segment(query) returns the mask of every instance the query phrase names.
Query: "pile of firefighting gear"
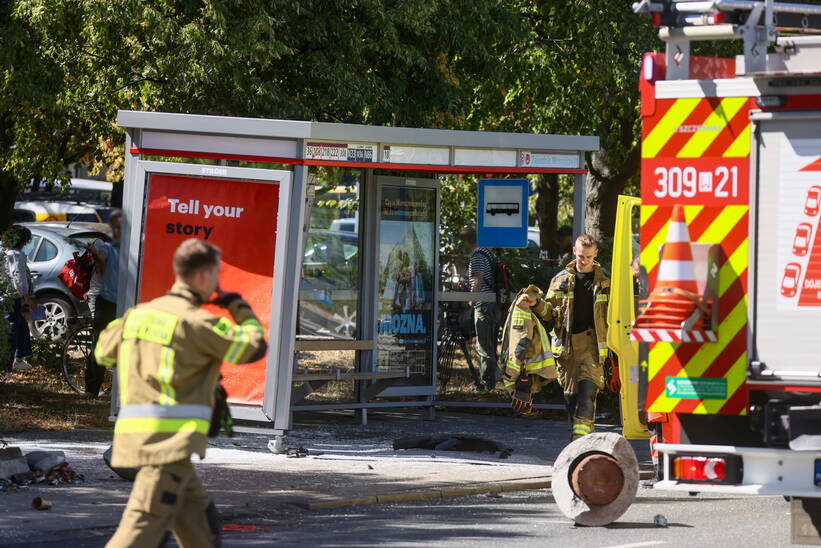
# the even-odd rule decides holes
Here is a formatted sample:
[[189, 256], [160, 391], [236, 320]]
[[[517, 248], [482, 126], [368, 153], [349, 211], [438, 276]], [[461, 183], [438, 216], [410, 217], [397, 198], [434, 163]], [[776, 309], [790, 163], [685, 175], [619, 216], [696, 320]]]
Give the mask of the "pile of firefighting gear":
[[84, 481], [83, 475], [74, 471], [66, 460], [65, 455], [62, 451], [30, 451], [24, 455], [18, 447], [3, 447], [0, 451], [0, 492], [9, 491], [15, 491], [33, 484], [43, 484], [50, 485], [71, 484]]

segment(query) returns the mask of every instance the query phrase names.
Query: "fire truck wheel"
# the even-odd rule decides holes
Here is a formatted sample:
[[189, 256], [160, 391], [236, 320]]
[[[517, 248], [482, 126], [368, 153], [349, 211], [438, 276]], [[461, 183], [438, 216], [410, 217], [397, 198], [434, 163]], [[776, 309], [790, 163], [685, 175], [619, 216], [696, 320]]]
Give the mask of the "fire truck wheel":
[[594, 433], [578, 439], [567, 446], [555, 460], [552, 478], [552, 489], [556, 502], [563, 514], [579, 525], [592, 526], [603, 526], [614, 522], [629, 508], [636, 496], [639, 479], [638, 461], [630, 444], [624, 437], [614, 433]]

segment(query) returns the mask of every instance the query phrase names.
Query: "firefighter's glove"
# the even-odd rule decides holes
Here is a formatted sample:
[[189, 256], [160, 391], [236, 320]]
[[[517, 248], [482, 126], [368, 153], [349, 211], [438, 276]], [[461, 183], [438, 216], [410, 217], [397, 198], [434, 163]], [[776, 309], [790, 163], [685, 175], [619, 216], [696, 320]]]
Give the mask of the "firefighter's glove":
[[532, 394], [531, 396], [532, 381], [526, 373], [523, 373], [517, 377], [511, 403], [512, 407], [519, 413], [527, 413], [531, 411], [532, 407]]
[[609, 372], [608, 389], [612, 392], [616, 393], [620, 392], [621, 386], [618, 367], [614, 359], [608, 356], [606, 360], [605, 367], [605, 373], [607, 373], [609, 367]]
[[211, 304], [218, 306], [222, 308], [227, 308], [233, 303], [237, 301], [241, 301], [242, 299], [241, 294], [234, 292], [228, 292], [218, 291], [218, 295], [210, 301], [210, 305]]
[[229, 437], [233, 435], [233, 423], [227, 401], [227, 393], [222, 385], [218, 384], [215, 391], [215, 400], [210, 424], [208, 433], [208, 437], [215, 437], [219, 435], [220, 430], [223, 430]]

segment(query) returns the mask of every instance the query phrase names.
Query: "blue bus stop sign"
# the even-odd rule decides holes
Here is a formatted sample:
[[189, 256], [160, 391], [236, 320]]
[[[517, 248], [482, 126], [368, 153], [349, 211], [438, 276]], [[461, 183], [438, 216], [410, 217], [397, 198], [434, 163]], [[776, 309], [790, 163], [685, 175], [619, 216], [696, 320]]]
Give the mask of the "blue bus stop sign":
[[482, 247], [499, 247], [522, 248], [527, 246], [528, 208], [528, 196], [529, 184], [527, 180], [482, 179], [478, 184], [477, 246]]

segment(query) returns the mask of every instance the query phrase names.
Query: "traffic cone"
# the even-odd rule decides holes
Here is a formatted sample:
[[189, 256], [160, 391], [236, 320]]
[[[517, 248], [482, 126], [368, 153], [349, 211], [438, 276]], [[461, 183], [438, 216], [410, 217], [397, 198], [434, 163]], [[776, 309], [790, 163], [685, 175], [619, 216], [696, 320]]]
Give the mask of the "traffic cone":
[[695, 277], [695, 269], [688, 228], [684, 215], [683, 205], [674, 205], [672, 217], [668, 227], [667, 238], [662, 252], [656, 284], [647, 301], [642, 302], [645, 306], [644, 310], [636, 319], [634, 327], [643, 328], [680, 329], [683, 322], [690, 318], [700, 304], [700, 298]]

